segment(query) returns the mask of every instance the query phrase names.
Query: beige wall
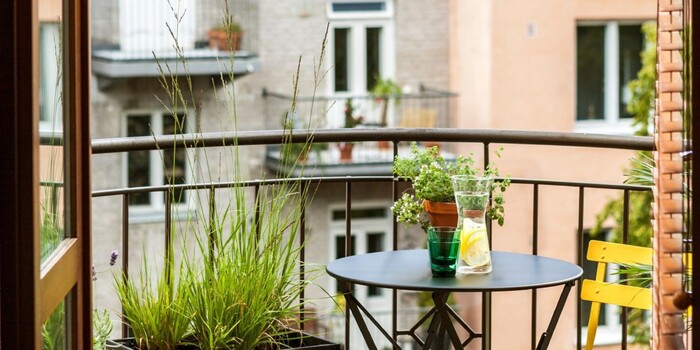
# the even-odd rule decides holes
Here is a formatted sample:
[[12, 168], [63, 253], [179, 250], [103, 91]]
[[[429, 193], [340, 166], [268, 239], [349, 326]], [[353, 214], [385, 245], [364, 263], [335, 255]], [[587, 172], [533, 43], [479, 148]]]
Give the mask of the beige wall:
[[[594, 20], [655, 19], [656, 2], [650, 0], [606, 1], [499, 0], [495, 1], [453, 0], [451, 4], [450, 61], [450, 89], [459, 94], [454, 125], [461, 128], [507, 129], [569, 132], [574, 131], [576, 100], [576, 24], [578, 20]], [[540, 178], [562, 180], [621, 183], [624, 179], [622, 172], [633, 152], [556, 147], [505, 145], [504, 156], [498, 162], [501, 173], [517, 178]], [[553, 187], [540, 187], [538, 254], [576, 262], [576, 251], [578, 190]], [[530, 292], [494, 294], [492, 349], [530, 349]], [[514, 185], [506, 192], [506, 225], [493, 229], [494, 249], [528, 253], [532, 251], [532, 186]], [[575, 307], [578, 297], [574, 288], [550, 345], [553, 349], [575, 348]], [[538, 292], [537, 334], [544, 331], [561, 289], [557, 287]], [[604, 202], [621, 194], [591, 190], [585, 192], [584, 228], [591, 227]], [[478, 325], [480, 296], [460, 295], [463, 315]]]
[[40, 0], [39, 2], [38, 11], [39, 21], [48, 21], [48, 22], [61, 20], [62, 14], [62, 2], [59, 0]]

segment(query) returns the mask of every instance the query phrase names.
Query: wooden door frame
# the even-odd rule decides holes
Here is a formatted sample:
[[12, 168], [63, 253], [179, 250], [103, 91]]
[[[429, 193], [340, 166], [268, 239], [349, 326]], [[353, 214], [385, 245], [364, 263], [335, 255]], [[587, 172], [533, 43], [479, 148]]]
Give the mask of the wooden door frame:
[[64, 297], [71, 292], [71, 301], [66, 309], [70, 320], [67, 330], [70, 335], [72, 349], [86, 349], [91, 347], [91, 242], [90, 193], [89, 80], [89, 0], [64, 0], [64, 37], [68, 56], [64, 63], [64, 103], [68, 106], [65, 139], [70, 146], [67, 150], [66, 176], [69, 220], [65, 223], [71, 236], [61, 244], [62, 256], [46, 263], [40, 272], [39, 243], [39, 201], [38, 68], [38, 0], [9, 0], [0, 2], [0, 46], [4, 51], [0, 58], [0, 102], [5, 112], [0, 124], [3, 135], [0, 139], [0, 219], [3, 227], [0, 249], [0, 346], [9, 349], [39, 349], [41, 342], [41, 324]]

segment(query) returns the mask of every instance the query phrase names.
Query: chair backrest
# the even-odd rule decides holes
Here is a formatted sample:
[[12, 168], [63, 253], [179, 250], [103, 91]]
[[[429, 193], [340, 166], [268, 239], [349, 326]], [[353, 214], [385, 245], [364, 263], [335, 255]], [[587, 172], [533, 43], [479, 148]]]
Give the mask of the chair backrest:
[[406, 108], [403, 113], [401, 119], [399, 123], [399, 127], [404, 128], [434, 128], [436, 122], [437, 116], [437, 112], [433, 109]]
[[651, 289], [606, 282], [605, 277], [608, 263], [627, 265], [652, 265], [652, 249], [650, 248], [592, 240], [589, 245], [587, 256], [587, 260], [598, 262], [595, 280], [584, 279], [581, 288], [581, 299], [592, 302], [588, 325], [586, 349], [590, 350], [593, 346], [598, 324], [600, 312], [600, 303], [612, 304], [625, 307], [629, 307], [649, 310], [652, 305]]

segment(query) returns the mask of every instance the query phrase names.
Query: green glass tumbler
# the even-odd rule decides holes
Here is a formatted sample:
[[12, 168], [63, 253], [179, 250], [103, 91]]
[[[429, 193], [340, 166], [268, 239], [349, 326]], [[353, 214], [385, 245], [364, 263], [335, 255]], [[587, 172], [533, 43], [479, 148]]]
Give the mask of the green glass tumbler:
[[454, 227], [428, 227], [428, 248], [432, 275], [436, 277], [451, 277], [455, 276], [457, 264], [460, 242], [460, 238], [459, 230]]

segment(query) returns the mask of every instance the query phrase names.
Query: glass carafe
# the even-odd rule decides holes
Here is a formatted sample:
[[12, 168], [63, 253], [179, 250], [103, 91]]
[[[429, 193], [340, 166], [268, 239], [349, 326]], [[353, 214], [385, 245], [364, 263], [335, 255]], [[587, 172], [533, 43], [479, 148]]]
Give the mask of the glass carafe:
[[493, 177], [486, 176], [456, 175], [451, 177], [459, 216], [460, 244], [458, 274], [482, 274], [492, 272], [492, 267], [490, 249], [486, 221], [486, 212], [489, 202], [489, 197], [493, 182]]

